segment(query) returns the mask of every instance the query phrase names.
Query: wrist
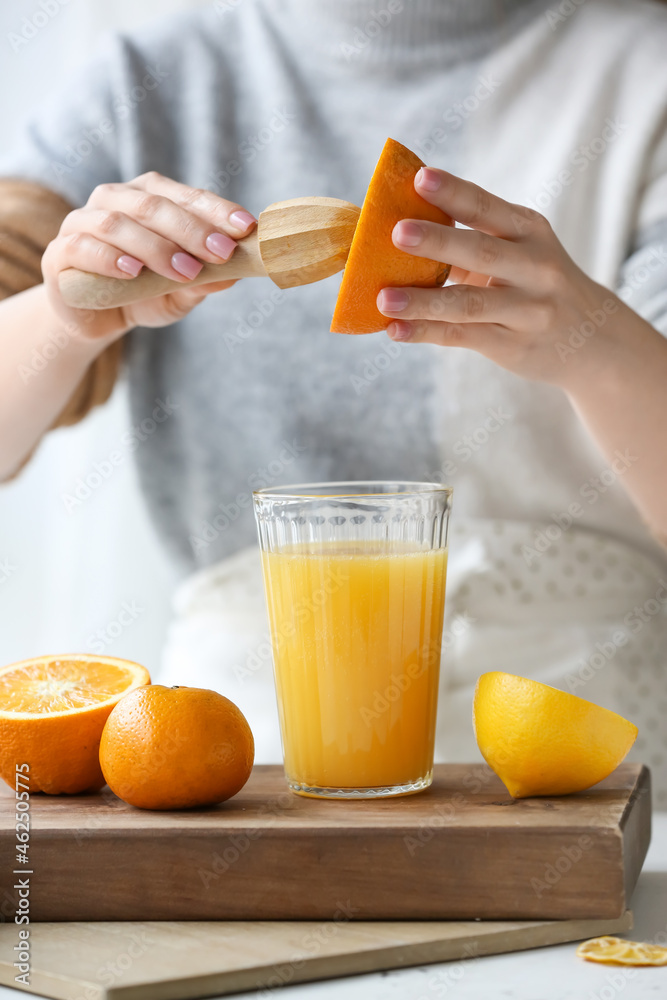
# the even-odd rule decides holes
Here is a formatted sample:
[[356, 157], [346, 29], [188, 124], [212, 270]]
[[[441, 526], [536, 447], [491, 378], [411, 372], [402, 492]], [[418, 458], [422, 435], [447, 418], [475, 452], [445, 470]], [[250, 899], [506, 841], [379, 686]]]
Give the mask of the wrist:
[[122, 324], [105, 315], [94, 318], [94, 325], [89, 326], [77, 318], [69, 321], [60, 319], [60, 329], [68, 342], [68, 347], [74, 355], [78, 356], [85, 360], [92, 361], [110, 345], [125, 335], [132, 327], [128, 324]]
[[635, 338], [632, 328], [638, 323], [645, 325], [641, 317], [628, 308], [618, 296], [604, 287], [596, 285], [597, 294], [588, 298], [585, 304], [576, 315], [576, 322], [570, 324], [560, 334], [553, 346], [560, 364], [553, 382], [571, 396], [583, 392], [593, 379], [598, 383], [602, 380], [614, 381], [620, 376], [627, 361], [627, 355]]
[[587, 328], [577, 342], [576, 357], [571, 355], [572, 365], [564, 364], [564, 374], [559, 384], [573, 402], [584, 400], [601, 389], [612, 395], [621, 394], [629, 378], [656, 363], [662, 365], [667, 345], [664, 338], [658, 331], [614, 294], [603, 288], [604, 301], [615, 304], [616, 308], [607, 311], [604, 321], [596, 325], [594, 333]]
[[46, 287], [42, 285], [34, 289], [34, 293], [41, 296], [46, 314], [46, 339], [73, 359], [87, 366], [109, 346], [128, 332], [133, 326], [126, 321], [121, 309], [104, 311], [84, 310], [69, 310], [63, 314], [54, 307]]

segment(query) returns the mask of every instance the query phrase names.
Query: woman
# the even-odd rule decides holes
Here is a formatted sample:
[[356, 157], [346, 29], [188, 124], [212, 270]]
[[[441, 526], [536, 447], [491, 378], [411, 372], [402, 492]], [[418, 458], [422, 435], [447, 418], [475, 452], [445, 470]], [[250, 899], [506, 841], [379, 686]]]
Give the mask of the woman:
[[[73, 88], [43, 109], [20, 148], [0, 161], [5, 222], [0, 280], [11, 295], [2, 304], [1, 472], [14, 475], [48, 427], [77, 420], [108, 395], [122, 363], [129, 379], [134, 426], [159, 409], [154, 431], [133, 441], [142, 482], [162, 537], [190, 578], [179, 591], [163, 676], [214, 686], [239, 702], [257, 734], [260, 760], [276, 759], [279, 749], [249, 491], [273, 483], [371, 478], [439, 479], [455, 485], [455, 500], [438, 744], [440, 758], [476, 758], [469, 717], [472, 686], [483, 669], [504, 669], [545, 680], [629, 715], [641, 728], [636, 754], [652, 763], [661, 804], [667, 804], [666, 750], [657, 733], [665, 700], [662, 654], [666, 632], [667, 465], [661, 440], [667, 407], [667, 219], [667, 16], [661, 4], [600, 0], [551, 9], [543, 0], [458, 2], [390, 0], [383, 8], [366, 0], [230, 0], [113, 42]], [[417, 191], [468, 229], [399, 222], [392, 239], [403, 251], [453, 263], [453, 286], [437, 290], [382, 291], [378, 306], [392, 321], [387, 334], [348, 338], [327, 333], [339, 278], [282, 293], [267, 281], [187, 288], [202, 264], [228, 258], [261, 209], [273, 201], [313, 193], [360, 202], [387, 134], [413, 148], [431, 165], [417, 176]], [[58, 273], [69, 266], [131, 280], [145, 266], [182, 282], [182, 291], [124, 308], [89, 314], [67, 308], [58, 293]]]

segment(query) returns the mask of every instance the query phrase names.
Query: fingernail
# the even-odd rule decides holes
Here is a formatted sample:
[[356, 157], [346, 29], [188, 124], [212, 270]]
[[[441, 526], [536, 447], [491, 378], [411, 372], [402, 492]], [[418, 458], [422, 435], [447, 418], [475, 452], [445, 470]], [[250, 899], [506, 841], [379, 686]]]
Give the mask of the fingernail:
[[237, 228], [244, 231], [257, 222], [254, 216], [245, 210], [238, 210], [230, 215], [230, 222]]
[[212, 253], [224, 260], [228, 260], [236, 246], [236, 242], [228, 236], [216, 232], [209, 235], [205, 242], [207, 249]]
[[395, 341], [406, 341], [411, 339], [412, 333], [411, 323], [403, 321], [394, 321], [387, 327], [387, 331], [390, 337]]
[[399, 312], [406, 308], [409, 302], [409, 295], [400, 289], [387, 288], [382, 290], [378, 295], [377, 301], [378, 309], [382, 312]]
[[433, 169], [427, 167], [423, 167], [417, 172], [415, 180], [416, 185], [427, 191], [437, 191], [441, 185], [442, 178], [440, 173]]
[[117, 259], [116, 264], [119, 270], [133, 277], [137, 277], [141, 271], [144, 265], [141, 261], [129, 255], [122, 255]]
[[405, 221], [401, 221], [395, 226], [393, 234], [394, 242], [409, 247], [415, 247], [420, 245], [424, 238], [424, 232], [422, 227], [416, 223]]
[[171, 261], [172, 266], [175, 270], [186, 278], [193, 279], [199, 274], [203, 267], [202, 263], [193, 257], [186, 253], [178, 252], [172, 256]]

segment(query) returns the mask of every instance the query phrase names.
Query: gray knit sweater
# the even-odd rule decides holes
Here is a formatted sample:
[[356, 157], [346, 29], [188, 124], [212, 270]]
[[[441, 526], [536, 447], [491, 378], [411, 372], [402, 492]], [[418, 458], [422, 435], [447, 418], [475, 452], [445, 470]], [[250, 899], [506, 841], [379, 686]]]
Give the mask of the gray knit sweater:
[[[99, 182], [128, 180], [150, 168], [192, 185], [207, 187], [257, 213], [272, 201], [311, 194], [341, 197], [360, 204], [379, 151], [390, 134], [438, 166], [475, 175], [466, 145], [476, 114], [488, 114], [501, 90], [509, 126], [518, 138], [515, 170], [522, 176], [522, 142], [537, 122], [518, 122], [507, 101], [537, 69], [517, 48], [517, 79], [498, 79], [488, 61], [495, 52], [508, 53], [534, 31], [557, 52], [577, 42], [576, 13], [567, 24], [548, 24], [549, 6], [542, 0], [219, 0], [208, 9], [166, 20], [129, 37], [113, 37], [83, 75], [42, 109], [20, 148], [0, 159], [0, 173], [34, 177], [81, 205]], [[525, 383], [468, 352], [392, 344], [384, 334], [352, 338], [328, 333], [339, 280], [335, 278], [283, 293], [267, 280], [249, 280], [210, 298], [182, 322], [160, 331], [137, 330], [128, 337], [127, 361], [135, 435], [131, 438], [143, 485], [160, 532], [185, 569], [205, 565], [232, 553], [255, 540], [249, 491], [261, 485], [320, 480], [444, 477], [454, 479], [467, 514], [522, 519], [549, 516], [551, 478], [556, 474], [562, 504], [601, 464], [561, 394], [547, 387]], [[648, 546], [644, 531], [621, 490], [610, 492], [594, 513], [598, 524]], [[506, 455], [507, 482], [484, 483], [484, 470], [493, 455]], [[647, 242], [632, 228], [620, 238], [621, 264]], [[655, 298], [664, 293], [666, 268], [657, 287], [643, 284], [639, 303], [656, 316]], [[473, 435], [490, 420], [498, 433], [481, 452]], [[563, 457], [555, 474], [549, 451], [556, 432]], [[544, 88], [544, 117], [557, 111], [553, 93]], [[618, 4], [589, 1], [618, 19]], [[563, 198], [576, 198], [576, 183]], [[588, 73], [597, 73], [591, 53]]]

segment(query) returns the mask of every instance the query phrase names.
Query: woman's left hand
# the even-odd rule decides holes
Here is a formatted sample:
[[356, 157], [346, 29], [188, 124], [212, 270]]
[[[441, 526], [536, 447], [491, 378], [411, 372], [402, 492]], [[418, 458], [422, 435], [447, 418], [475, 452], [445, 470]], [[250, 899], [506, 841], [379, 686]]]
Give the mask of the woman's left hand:
[[505, 368], [525, 378], [544, 381], [566, 389], [601, 367], [601, 360], [615, 353], [609, 350], [619, 333], [619, 314], [628, 309], [617, 296], [588, 277], [570, 258], [543, 216], [529, 208], [511, 204], [473, 184], [434, 168], [421, 168], [415, 179], [415, 191], [469, 229], [456, 228], [426, 221], [402, 220], [393, 228], [393, 244], [404, 252], [452, 264], [451, 284], [441, 288], [386, 288], [378, 296], [379, 311], [394, 320], [387, 329], [393, 340], [472, 348]]

